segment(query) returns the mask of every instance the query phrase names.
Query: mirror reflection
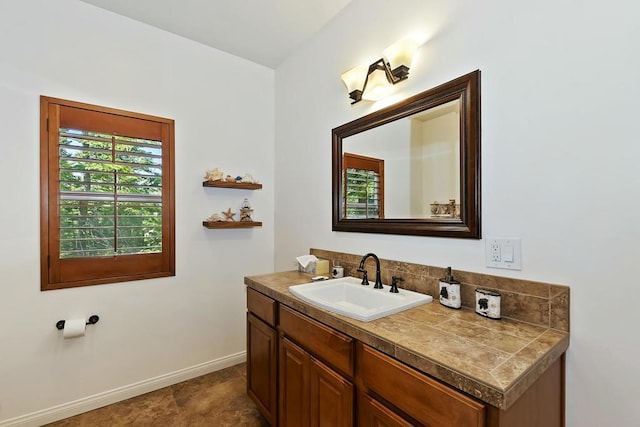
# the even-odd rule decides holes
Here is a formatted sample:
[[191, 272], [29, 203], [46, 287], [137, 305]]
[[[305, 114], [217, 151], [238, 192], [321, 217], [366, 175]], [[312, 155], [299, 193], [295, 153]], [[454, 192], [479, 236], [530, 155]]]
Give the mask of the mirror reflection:
[[345, 231], [469, 238], [480, 238], [480, 72], [477, 70], [393, 105], [332, 129], [332, 190], [332, 230]]
[[421, 112], [343, 139], [342, 151], [344, 176], [343, 197], [343, 219], [379, 218], [416, 219], [421, 218], [460, 218], [460, 100], [456, 99]]

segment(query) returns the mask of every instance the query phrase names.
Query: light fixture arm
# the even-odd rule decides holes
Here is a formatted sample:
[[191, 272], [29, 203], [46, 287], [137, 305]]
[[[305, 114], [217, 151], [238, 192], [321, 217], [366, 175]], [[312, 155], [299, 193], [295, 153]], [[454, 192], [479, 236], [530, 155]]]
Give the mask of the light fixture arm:
[[369, 76], [378, 69], [384, 71], [388, 82], [395, 85], [397, 83], [408, 78], [409, 73], [409, 69], [406, 65], [401, 65], [392, 70], [391, 68], [391, 64], [383, 58], [380, 58], [369, 66], [367, 72], [366, 77], [362, 86], [362, 89], [356, 89], [349, 93], [349, 97], [354, 101], [350, 104], [354, 104], [362, 99], [362, 95], [366, 89], [369, 81]]
[[352, 100], [351, 105], [352, 103], [352, 105], [362, 100], [362, 96], [363, 90], [357, 89], [356, 89], [349, 93], [350, 100], [351, 98]]
[[[389, 84], [394, 85], [408, 78], [412, 57], [417, 47], [417, 42], [409, 38], [405, 38], [398, 41], [383, 51], [382, 57], [368, 66], [360, 65], [342, 74], [342, 79], [347, 87], [352, 105], [363, 99], [376, 100], [376, 97], [380, 95], [382, 88]], [[393, 63], [396, 68], [391, 68]], [[382, 77], [382, 71], [385, 77]]]

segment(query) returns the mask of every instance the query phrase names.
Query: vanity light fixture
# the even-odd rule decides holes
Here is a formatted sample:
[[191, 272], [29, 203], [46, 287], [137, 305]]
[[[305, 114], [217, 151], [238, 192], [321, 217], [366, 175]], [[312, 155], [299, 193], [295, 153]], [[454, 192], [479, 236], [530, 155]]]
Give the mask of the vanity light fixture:
[[414, 39], [406, 37], [397, 41], [383, 51], [383, 57], [368, 66], [364, 65], [360, 65], [342, 74], [342, 79], [346, 86], [351, 100], [351, 104], [355, 104], [363, 99], [367, 100], [376, 101], [382, 99], [389, 93], [392, 86], [393, 85], [408, 78], [409, 70], [413, 56], [419, 44]]

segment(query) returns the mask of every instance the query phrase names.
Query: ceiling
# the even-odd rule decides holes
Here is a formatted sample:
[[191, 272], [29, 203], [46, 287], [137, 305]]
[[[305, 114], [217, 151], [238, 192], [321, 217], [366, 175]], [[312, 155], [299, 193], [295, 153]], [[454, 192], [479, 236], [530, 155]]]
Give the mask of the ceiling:
[[228, 1], [210, 0], [82, 0], [82, 1], [204, 44], [274, 69], [287, 57], [308, 40], [352, 0], [234, 0]]

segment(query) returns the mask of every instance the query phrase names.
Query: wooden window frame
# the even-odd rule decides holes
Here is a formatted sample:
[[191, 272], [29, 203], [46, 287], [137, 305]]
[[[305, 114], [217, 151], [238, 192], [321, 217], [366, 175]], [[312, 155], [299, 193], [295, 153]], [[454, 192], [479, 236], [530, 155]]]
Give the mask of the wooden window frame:
[[[375, 172], [379, 177], [378, 190], [378, 203], [379, 215], [377, 219], [384, 219], [384, 164], [384, 160], [346, 152], [343, 155], [343, 177], [346, 173], [347, 169], [357, 169]], [[346, 200], [347, 194], [346, 187], [347, 183], [346, 178], [344, 178], [345, 186], [342, 197], [343, 213], [343, 218], [348, 219], [347, 214], [347, 210], [348, 206]]]
[[[67, 100], [40, 96], [40, 193], [41, 291], [175, 276], [175, 197], [174, 120]], [[59, 130], [61, 126], [61, 110], [63, 117], [73, 116], [74, 125], [80, 123], [79, 129], [144, 138], [151, 128], [158, 141], [162, 141], [162, 251], [155, 253], [60, 259], [59, 192]]]

